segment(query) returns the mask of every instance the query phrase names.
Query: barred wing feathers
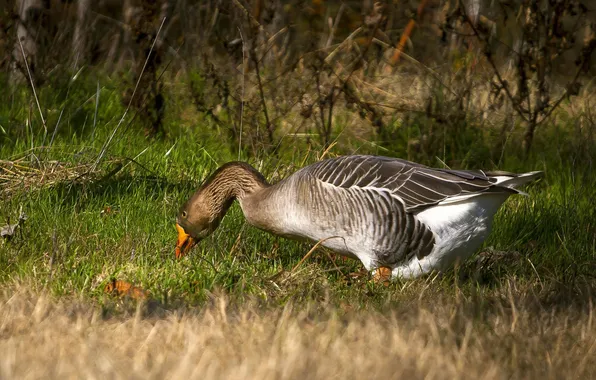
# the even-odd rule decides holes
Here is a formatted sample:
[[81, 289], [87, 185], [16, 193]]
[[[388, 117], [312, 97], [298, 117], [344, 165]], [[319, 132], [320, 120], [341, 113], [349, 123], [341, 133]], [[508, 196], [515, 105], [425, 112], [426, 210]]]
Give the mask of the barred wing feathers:
[[342, 188], [349, 188], [354, 187], [375, 190], [381, 192], [387, 192], [402, 203], [407, 212], [417, 212], [439, 203], [484, 192], [500, 192], [517, 193], [515, 189], [497, 185], [497, 179], [487, 176], [483, 171], [435, 169], [426, 166], [400, 159], [384, 157], [363, 155], [361, 156], [347, 156], [324, 160], [307, 167], [309, 173], [322, 182]]

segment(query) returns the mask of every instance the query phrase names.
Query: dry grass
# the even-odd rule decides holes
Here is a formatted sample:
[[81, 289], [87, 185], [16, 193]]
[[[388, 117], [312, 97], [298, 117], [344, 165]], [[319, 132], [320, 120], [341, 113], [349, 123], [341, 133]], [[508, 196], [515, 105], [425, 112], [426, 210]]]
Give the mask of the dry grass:
[[211, 305], [199, 310], [146, 312], [146, 308], [140, 307], [131, 316], [105, 317], [98, 307], [81, 300], [57, 300], [22, 287], [5, 290], [0, 302], [0, 377], [4, 379], [17, 378], [216, 378], [253, 379], [302, 378], [419, 378], [434, 379], [471, 378], [588, 378], [595, 370], [596, 329], [593, 322], [591, 303], [554, 308], [538, 306], [530, 292], [520, 298], [511, 295], [473, 301], [460, 298], [406, 302], [383, 311], [341, 311], [321, 304], [298, 308], [261, 309], [250, 306], [238, 307], [226, 301], [226, 297], [214, 296]]
[[[94, 167], [93, 163], [75, 163], [66, 161], [52, 160], [32, 154], [24, 154], [17, 158], [10, 160], [0, 160], [0, 195], [8, 197], [15, 193], [49, 187], [62, 183], [67, 184], [72, 184], [86, 182], [99, 179], [105, 173], [103, 169]], [[118, 164], [117, 170], [123, 165], [118, 162], [114, 161], [107, 161], [108, 164]]]
[[71, 165], [67, 163], [56, 161], [37, 161], [31, 162], [22, 158], [14, 161], [0, 160], [0, 192], [7, 196], [13, 193], [24, 189], [28, 190], [45, 186], [49, 186], [61, 182], [71, 182], [79, 178], [90, 170], [90, 165], [83, 164], [77, 165]]

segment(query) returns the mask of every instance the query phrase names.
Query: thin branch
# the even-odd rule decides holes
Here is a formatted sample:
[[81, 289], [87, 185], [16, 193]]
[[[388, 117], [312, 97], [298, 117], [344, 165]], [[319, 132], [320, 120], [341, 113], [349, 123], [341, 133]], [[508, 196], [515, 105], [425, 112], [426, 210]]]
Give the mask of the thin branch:
[[[555, 101], [548, 111], [541, 119], [540, 121], [536, 122], [536, 126], [540, 125], [544, 121], [549, 118], [552, 113], [569, 94], [569, 92], [568, 88], [566, 88], [564, 93], [561, 95], [557, 101]], [[583, 65], [583, 61], [581, 66], [580, 64], [579, 67], [572, 81], [571, 80], [571, 84], [575, 83], [578, 80], [582, 70]]]
[[97, 158], [92, 167], [92, 170], [95, 170], [97, 166], [106, 152], [113, 138], [118, 130], [120, 126], [123, 122], [131, 106], [142, 76], [150, 58], [161, 31], [165, 22], [166, 18], [164, 17], [155, 37], [145, 61], [138, 79], [126, 109], [117, 125], [108, 139], [104, 144]]
[[[135, 112], [135, 113], [132, 118], [127, 124], [124, 131], [126, 132], [131, 125], [139, 114], [139, 109], [144, 109], [147, 104], [148, 93], [145, 93], [145, 94], [141, 102], [141, 106]], [[173, 57], [165, 66], [161, 72], [154, 81], [158, 82], [161, 80], [163, 76], [170, 66], [173, 60]], [[177, 52], [179, 51], [182, 45], [180, 45], [176, 51]]]
[[[394, 53], [391, 59], [391, 66], [387, 66], [386, 72], [390, 72], [398, 61], [407, 41], [410, 37], [416, 23], [415, 19], [410, 19], [402, 35]], [[417, 11], [417, 17], [420, 18], [426, 4], [428, 0], [422, 0], [419, 5]]]
[[343, 237], [339, 236], [332, 236], [325, 238], [318, 241], [309, 251], [291, 270], [290, 272], [295, 272], [298, 267], [307, 259], [311, 256], [314, 251], [323, 243], [328, 240], [335, 238], [339, 238], [343, 239]]
[[[338, 44], [336, 48], [330, 53], [327, 56], [324, 61], [329, 64], [331, 61], [343, 46], [347, 43], [352, 41], [360, 32], [364, 30], [362, 26], [360, 27], [359, 27], [350, 34], [345, 40]], [[327, 49], [327, 47], [324, 49], [320, 49], [323, 50]]]
[[268, 111], [264, 94], [264, 91], [262, 83], [260, 74], [259, 63], [256, 57], [256, 52], [253, 50], [251, 53], [251, 57], [255, 66], [255, 70], [257, 77], [257, 81], [259, 88], [259, 93], [262, 105], [264, 117], [265, 117], [266, 124], [269, 140], [272, 145], [274, 141], [272, 125], [269, 118]]
[[332, 92], [328, 95], [329, 103], [329, 108], [328, 117], [327, 128], [325, 132], [326, 133], [326, 137], [325, 139], [326, 141], [330, 138], [332, 129], [332, 119], [334, 103], [335, 87], [336, 86], [332, 86], [331, 91]]
[[252, 25], [256, 27], [259, 31], [264, 33], [266, 38], [270, 38], [269, 34], [254, 16], [237, 0], [233, 0], [232, 2], [244, 13], [251, 23]]
[[[402, 56], [413, 63], [417, 64], [430, 74], [439, 84], [448, 90], [457, 97], [461, 96], [453, 89], [446, 84], [441, 78], [437, 72], [432, 69], [416, 59], [410, 55], [402, 51], [399, 56]], [[373, 42], [381, 43], [381, 44], [389, 46], [385, 43], [375, 38]]]
[[[287, 32], [289, 30], [288, 26], [285, 26], [277, 32], [266, 41], [260, 46], [255, 49], [260, 50], [262, 49], [261, 59], [260, 57], [259, 61], [262, 61], [270, 50], [276, 46], [274, 42], [277, 37], [282, 34]], [[273, 53], [276, 54], [276, 52]]]
[[320, 82], [320, 71], [317, 69], [315, 79], [316, 77], [317, 91], [318, 95], [317, 102], [319, 107], [321, 123], [320, 134], [323, 140], [322, 142], [325, 148], [328, 142], [328, 137], [325, 131], [325, 120], [324, 111], [323, 96], [321, 91]]
[[240, 161], [241, 156], [242, 144], [243, 122], [244, 105], [245, 91], [245, 75], [246, 77], [245, 67], [246, 63], [245, 58], [245, 43], [244, 38], [242, 32], [240, 28], [238, 28], [241, 37], [242, 43], [242, 53], [243, 57], [242, 60], [243, 66], [242, 73], [242, 87], [241, 104], [240, 127], [239, 135], [238, 156], [238, 161]]
[[[490, 54], [485, 54], [486, 57], [493, 70], [501, 86], [505, 91], [514, 108], [515, 108], [519, 115], [524, 121], [529, 122], [529, 119], [525, 116], [525, 112], [515, 100], [509, 89], [508, 84], [502, 77], [495, 63]], [[460, 5], [463, 14], [465, 19], [468, 24], [472, 29], [476, 37], [486, 44], [488, 45], [488, 40], [482, 36], [482, 35], [475, 26], [472, 20], [471, 20], [463, 6]]]
[[42, 122], [44, 129], [44, 141], [47, 134], [47, 128], [45, 120], [41, 109], [39, 100], [36, 91], [33, 80], [27, 60], [27, 58], [20, 38], [16, 39], [18, 40], [21, 51], [23, 58], [24, 63], [27, 70], [28, 75], [34, 96]]
[[331, 44], [335, 35], [335, 33], [338, 27], [339, 23], [340, 20], [345, 7], [345, 4], [342, 2], [339, 9], [331, 29], [330, 32], [329, 36], [326, 43], [326, 47], [329, 47]]

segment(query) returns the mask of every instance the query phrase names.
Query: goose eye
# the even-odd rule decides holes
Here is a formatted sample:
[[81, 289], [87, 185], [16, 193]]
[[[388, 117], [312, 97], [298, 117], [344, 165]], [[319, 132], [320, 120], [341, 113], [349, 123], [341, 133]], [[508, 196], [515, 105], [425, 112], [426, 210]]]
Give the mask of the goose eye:
[[182, 212], [182, 217], [185, 218], [187, 217], [187, 212], [185, 211]]

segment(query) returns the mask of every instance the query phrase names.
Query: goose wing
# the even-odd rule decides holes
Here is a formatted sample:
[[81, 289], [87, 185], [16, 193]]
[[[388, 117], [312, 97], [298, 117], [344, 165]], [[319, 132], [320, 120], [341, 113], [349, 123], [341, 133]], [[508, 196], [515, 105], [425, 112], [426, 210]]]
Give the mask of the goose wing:
[[516, 190], [505, 187], [496, 186], [497, 179], [487, 176], [483, 171], [436, 169], [401, 159], [376, 156], [346, 156], [325, 160], [304, 168], [319, 181], [336, 187], [347, 188], [355, 187], [375, 190], [381, 192], [388, 192], [393, 197], [399, 200], [409, 212], [418, 211], [456, 197], [469, 196], [484, 192], [516, 192]]

